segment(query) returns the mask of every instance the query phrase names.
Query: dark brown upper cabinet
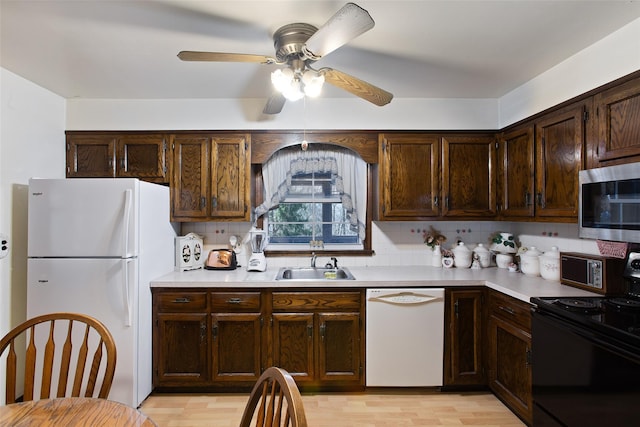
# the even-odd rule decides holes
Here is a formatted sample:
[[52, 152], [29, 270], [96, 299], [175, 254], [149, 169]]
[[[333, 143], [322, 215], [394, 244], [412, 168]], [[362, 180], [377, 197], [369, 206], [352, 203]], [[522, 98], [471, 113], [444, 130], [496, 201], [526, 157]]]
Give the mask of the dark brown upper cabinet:
[[66, 174], [68, 178], [138, 178], [146, 181], [160, 183], [169, 183], [168, 148], [167, 135], [159, 133], [117, 133], [75, 132], [69, 131], [66, 136], [67, 148], [66, 162], [67, 166]]

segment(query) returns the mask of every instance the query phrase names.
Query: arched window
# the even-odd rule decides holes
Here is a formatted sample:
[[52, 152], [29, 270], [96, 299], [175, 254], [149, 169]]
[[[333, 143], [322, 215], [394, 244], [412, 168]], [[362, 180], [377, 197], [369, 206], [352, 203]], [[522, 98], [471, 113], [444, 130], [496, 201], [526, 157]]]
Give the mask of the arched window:
[[326, 144], [314, 144], [306, 151], [302, 151], [299, 146], [285, 148], [278, 151], [263, 165], [264, 203], [255, 209], [255, 219], [263, 215], [264, 227], [268, 232], [270, 247], [280, 245], [285, 246], [337, 248], [344, 249], [362, 249], [365, 238], [367, 195], [367, 164], [353, 151], [337, 146]]

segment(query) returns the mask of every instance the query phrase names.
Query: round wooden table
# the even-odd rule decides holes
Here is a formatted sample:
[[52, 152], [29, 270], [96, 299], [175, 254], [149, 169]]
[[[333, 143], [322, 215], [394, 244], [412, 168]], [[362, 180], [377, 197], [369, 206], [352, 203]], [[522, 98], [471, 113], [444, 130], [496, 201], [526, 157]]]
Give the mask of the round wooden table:
[[18, 403], [0, 406], [0, 426], [22, 427], [41, 426], [64, 426], [69, 427], [76, 426], [97, 427], [101, 426], [118, 427], [158, 427], [152, 420], [134, 408], [117, 402], [95, 398], [56, 398]]

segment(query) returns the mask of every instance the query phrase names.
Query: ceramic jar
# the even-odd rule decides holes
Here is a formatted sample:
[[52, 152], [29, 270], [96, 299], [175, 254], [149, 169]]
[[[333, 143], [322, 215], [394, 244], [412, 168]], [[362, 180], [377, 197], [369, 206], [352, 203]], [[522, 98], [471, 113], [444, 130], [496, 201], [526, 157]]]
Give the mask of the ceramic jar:
[[431, 265], [434, 267], [442, 267], [442, 257], [441, 246], [437, 245], [433, 247], [431, 257]]
[[539, 257], [543, 254], [534, 246], [532, 246], [520, 257], [521, 261], [520, 269], [526, 276], [540, 276], [540, 262]]
[[458, 244], [452, 251], [454, 254], [454, 266], [458, 268], [470, 268], [472, 261], [472, 251], [465, 246], [464, 242], [459, 242]]
[[550, 251], [545, 252], [539, 259], [540, 263], [540, 273], [543, 278], [547, 280], [560, 281], [560, 254], [557, 247], [553, 246]]
[[477, 255], [480, 265], [482, 268], [486, 268], [490, 266], [491, 260], [491, 255], [488, 249], [481, 243], [480, 243], [474, 248], [473, 253]]

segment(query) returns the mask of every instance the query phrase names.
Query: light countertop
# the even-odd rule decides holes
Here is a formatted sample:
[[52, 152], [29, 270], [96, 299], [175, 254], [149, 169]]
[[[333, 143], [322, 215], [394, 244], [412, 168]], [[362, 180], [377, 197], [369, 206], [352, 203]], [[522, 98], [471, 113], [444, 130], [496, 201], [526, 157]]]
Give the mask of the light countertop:
[[532, 297], [598, 296], [596, 294], [537, 277], [528, 277], [521, 273], [516, 273], [494, 267], [478, 270], [453, 268], [449, 269], [424, 266], [382, 266], [380, 267], [347, 267], [357, 280], [282, 281], [274, 280], [280, 267], [270, 267], [264, 272], [249, 272], [243, 267], [231, 271], [197, 270], [169, 273], [151, 281], [150, 287], [193, 288], [234, 288], [238, 289], [259, 288], [305, 289], [322, 288], [381, 288], [426, 287], [486, 286], [526, 302]]

